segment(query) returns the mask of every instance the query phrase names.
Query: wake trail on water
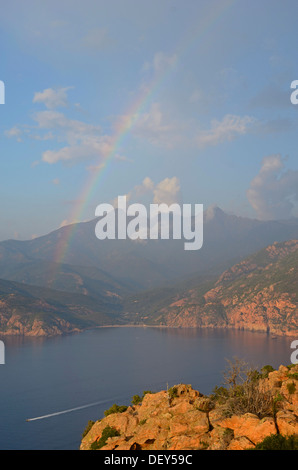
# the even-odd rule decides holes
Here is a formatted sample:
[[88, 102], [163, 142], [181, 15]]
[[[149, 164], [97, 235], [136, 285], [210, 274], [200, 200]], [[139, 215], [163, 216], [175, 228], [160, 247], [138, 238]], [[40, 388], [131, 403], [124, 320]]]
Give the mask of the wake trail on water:
[[111, 401], [111, 399], [106, 399], [108, 400], [103, 400], [96, 402], [88, 404], [73, 408], [61, 411], [56, 412], [49, 414], [37, 417], [27, 419], [26, 421], [28, 422], [30, 421], [34, 421], [48, 418], [64, 414], [73, 412], [79, 410], [95, 406], [101, 404], [107, 403]]

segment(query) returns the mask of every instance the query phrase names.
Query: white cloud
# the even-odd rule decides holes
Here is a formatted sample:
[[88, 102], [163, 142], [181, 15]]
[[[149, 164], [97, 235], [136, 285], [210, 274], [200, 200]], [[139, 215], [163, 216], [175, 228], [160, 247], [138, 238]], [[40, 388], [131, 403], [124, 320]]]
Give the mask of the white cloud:
[[235, 115], [228, 114], [223, 117], [222, 121], [214, 120], [211, 123], [211, 129], [207, 130], [200, 130], [196, 138], [196, 141], [198, 145], [202, 147], [210, 145], [217, 145], [224, 142], [234, 140], [237, 136], [247, 134], [249, 131], [252, 125], [256, 123], [255, 117], [247, 116], [242, 117]]
[[218, 206], [215, 204], [213, 204], [207, 208], [204, 215], [205, 215], [205, 219], [207, 223], [208, 222], [214, 219], [217, 211], [218, 210]]
[[160, 103], [153, 103], [147, 112], [134, 114], [120, 115], [114, 129], [114, 133], [103, 135], [101, 126], [92, 124], [76, 119], [72, 119], [65, 113], [53, 108], [59, 105], [67, 104], [67, 87], [57, 91], [50, 88], [40, 93], [36, 93], [33, 101], [43, 103], [48, 109], [36, 112], [32, 115], [35, 125], [19, 127], [15, 127], [6, 132], [7, 137], [19, 137], [22, 133], [32, 139], [42, 141], [51, 141], [53, 148], [47, 147], [42, 154], [42, 161], [52, 165], [58, 162], [76, 163], [80, 161], [95, 160], [90, 169], [98, 167], [107, 157], [113, 153], [114, 158], [120, 161], [132, 161], [120, 152], [114, 154], [118, 136], [123, 133], [123, 129], [130, 132], [133, 137], [148, 142], [153, 145], [167, 149], [171, 149], [182, 143], [182, 133], [186, 125], [178, 121], [161, 109]]
[[284, 219], [292, 216], [292, 212], [298, 199], [298, 170], [285, 170], [285, 161], [280, 154], [267, 156], [263, 160], [262, 165], [260, 170], [256, 177], [251, 181], [250, 187], [247, 192], [247, 197], [251, 205], [255, 210], [259, 218], [264, 220], [277, 219]]
[[73, 87], [67, 87], [65, 88], [56, 88], [58, 89], [48, 88], [41, 92], [37, 92], [34, 94], [33, 103], [43, 103], [48, 109], [52, 109], [62, 107], [66, 107], [68, 104], [67, 95], [67, 91]]
[[48, 132], [48, 133], [42, 135], [40, 134], [30, 134], [30, 138], [34, 139], [35, 140], [40, 141], [53, 140], [55, 138], [52, 132]]
[[143, 67], [143, 71], [152, 70], [157, 74], [159, 74], [163, 72], [167, 69], [172, 67], [176, 64], [177, 60], [177, 55], [175, 54], [171, 55], [167, 55], [161, 51], [156, 53], [155, 54], [152, 61], [150, 62], [148, 61], [144, 63]]
[[141, 185], [135, 187], [135, 192], [136, 190], [137, 195], [141, 195], [154, 190], [154, 184], [151, 178], [148, 177], [150, 176], [146, 176], [146, 178], [144, 178], [142, 184], [139, 184]]
[[83, 161], [89, 159], [98, 157], [99, 158], [106, 158], [113, 148], [111, 145], [100, 138], [96, 139], [97, 138], [90, 139], [86, 138], [86, 140], [82, 141], [77, 145], [73, 145], [64, 147], [58, 150], [48, 150], [42, 153], [42, 160], [47, 163], [52, 164], [56, 163], [60, 161], [69, 162]]
[[78, 120], [69, 119], [66, 115], [62, 113], [57, 111], [48, 110], [35, 113], [34, 118], [37, 123], [40, 129], [49, 129], [62, 130], [68, 134], [68, 138], [77, 136], [81, 136], [87, 134], [95, 134], [101, 131], [101, 127], [83, 122]]
[[167, 148], [172, 148], [181, 140], [181, 126], [180, 126], [166, 115], [161, 109], [160, 103], [153, 103], [147, 113], [141, 114], [135, 118], [135, 122], [132, 129], [132, 133], [137, 137], [148, 141], [154, 145]]
[[47, 150], [43, 152], [42, 161], [52, 164], [62, 161], [67, 162], [73, 162], [87, 160], [93, 158], [97, 158], [101, 160], [105, 158], [112, 152], [114, 143], [113, 138], [107, 135], [102, 135], [100, 126], [89, 124], [82, 121], [70, 119], [64, 114], [53, 110], [47, 110], [36, 113], [34, 118], [37, 123], [38, 129], [47, 131], [51, 131], [57, 142], [66, 142], [66, 145], [56, 150]]
[[65, 219], [60, 223], [59, 228], [60, 228], [77, 223], [82, 222], [87, 222], [91, 219], [85, 219], [81, 220], [73, 219], [71, 220]]
[[22, 142], [21, 141], [22, 130], [16, 126], [15, 126], [10, 129], [5, 131], [4, 134], [9, 138], [16, 138], [18, 142]]
[[107, 30], [103, 28], [96, 28], [91, 30], [83, 37], [82, 41], [82, 45], [90, 50], [100, 50], [111, 44], [112, 42], [109, 36], [108, 35]]
[[153, 191], [154, 195], [154, 199], [153, 202], [158, 204], [163, 203], [170, 205], [171, 204], [179, 202], [180, 196], [179, 198], [180, 192], [180, 185], [179, 181], [177, 177], [170, 178], [166, 178], [156, 185]]
[[104, 162], [100, 162], [100, 163], [96, 165], [97, 164], [93, 165], [89, 165], [87, 168], [87, 170], [95, 172], [97, 172], [104, 168], [105, 164]]
[[62, 89], [54, 90], [50, 88], [34, 95], [33, 103], [41, 102], [48, 108], [45, 110], [37, 112], [32, 117], [35, 122], [34, 126], [23, 125], [20, 129], [17, 125], [4, 133], [9, 138], [13, 137], [19, 139], [22, 134], [26, 134], [26, 136], [35, 140], [45, 141], [51, 140], [57, 148], [47, 149], [42, 153], [42, 161], [50, 164], [54, 164], [60, 161], [65, 162], [72, 163], [94, 159], [95, 161], [93, 165], [89, 167], [92, 170], [98, 168], [109, 155], [113, 153], [114, 158], [120, 161], [131, 161], [124, 155], [118, 152], [114, 156], [115, 145], [117, 138], [117, 132], [113, 135], [103, 135], [101, 126], [87, 123], [81, 120], [71, 119], [64, 113], [53, 108], [67, 105], [67, 90], [72, 87], [68, 87]]
[[[170, 178], [168, 177], [156, 184], [153, 181], [150, 177], [145, 177], [141, 184], [136, 186], [130, 191], [126, 195], [127, 201], [131, 201], [140, 203], [143, 197], [149, 197], [150, 201], [156, 204], [160, 204], [164, 203], [169, 205], [180, 202], [180, 183], [178, 178], [174, 177]], [[118, 200], [117, 198], [112, 201], [112, 203], [116, 208]]]
[[71, 224], [71, 222], [66, 219], [65, 219], [60, 223], [59, 228], [61, 228]]

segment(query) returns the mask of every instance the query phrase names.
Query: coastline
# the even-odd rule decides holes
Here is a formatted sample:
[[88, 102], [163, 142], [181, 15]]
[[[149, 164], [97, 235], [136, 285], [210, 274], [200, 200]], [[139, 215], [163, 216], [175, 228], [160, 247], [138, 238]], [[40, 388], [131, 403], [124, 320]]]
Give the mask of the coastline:
[[47, 333], [42, 329], [35, 333], [33, 331], [26, 333], [20, 331], [13, 334], [10, 332], [0, 332], [0, 339], [15, 338], [51, 338], [83, 333], [83, 332], [92, 330], [108, 328], [151, 328], [160, 329], [189, 330], [219, 330], [217, 331], [226, 330], [230, 330], [264, 334], [272, 339], [289, 337], [290, 338], [298, 338], [298, 332], [293, 331], [281, 332], [276, 332], [272, 333], [261, 329], [239, 328], [232, 326], [185, 326], [161, 325], [139, 324], [132, 324], [118, 324], [96, 325], [80, 329], [76, 328], [68, 331], [55, 331], [55, 333]]

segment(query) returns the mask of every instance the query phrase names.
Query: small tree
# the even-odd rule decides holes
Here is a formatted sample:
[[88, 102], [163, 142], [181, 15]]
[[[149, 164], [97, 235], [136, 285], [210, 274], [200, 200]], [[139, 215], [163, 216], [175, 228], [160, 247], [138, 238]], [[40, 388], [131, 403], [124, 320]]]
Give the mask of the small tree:
[[287, 387], [289, 394], [294, 394], [296, 390], [296, 386], [294, 382], [290, 382], [292, 383], [288, 383], [287, 386]]
[[234, 362], [229, 360], [227, 368], [223, 375], [224, 377], [224, 382], [227, 387], [223, 387], [217, 388], [214, 392], [213, 398], [219, 400], [222, 405], [224, 413], [230, 416], [234, 414], [239, 415], [247, 413], [251, 413], [255, 414], [260, 418], [273, 415], [273, 396], [271, 392], [262, 390], [259, 383], [259, 379], [263, 376], [257, 370], [252, 368], [245, 362], [236, 358]]
[[108, 426], [106, 427], [105, 427], [102, 433], [102, 435], [100, 439], [95, 441], [91, 444], [91, 449], [94, 450], [98, 450], [102, 448], [102, 447], [106, 445], [108, 438], [113, 437], [120, 436], [120, 434], [115, 428]]
[[89, 420], [83, 432], [82, 437], [83, 439], [86, 436], [93, 426], [94, 425], [94, 421], [90, 420]]
[[174, 398], [178, 397], [178, 388], [175, 386], [174, 386], [169, 389], [168, 390], [168, 396], [170, 400], [174, 399]]
[[110, 408], [104, 411], [104, 416], [106, 417], [111, 414], [117, 413], [121, 413], [127, 410], [128, 407], [124, 405], [118, 406], [120, 405], [114, 404], [110, 407]]
[[246, 362], [237, 358], [234, 358], [234, 361], [227, 359], [227, 366], [223, 374], [224, 380], [224, 384], [233, 389], [235, 389], [237, 385], [241, 384], [246, 380], [247, 374], [249, 370], [248, 366]]
[[135, 406], [141, 403], [142, 399], [139, 395], [134, 395], [132, 398], [131, 403]]
[[273, 372], [275, 369], [270, 365], [265, 365], [267, 366], [263, 366], [261, 369], [262, 378], [267, 378], [270, 372]]
[[280, 434], [275, 434], [268, 436], [260, 443], [256, 445], [255, 450], [298, 450], [298, 436], [296, 435], [284, 436]]

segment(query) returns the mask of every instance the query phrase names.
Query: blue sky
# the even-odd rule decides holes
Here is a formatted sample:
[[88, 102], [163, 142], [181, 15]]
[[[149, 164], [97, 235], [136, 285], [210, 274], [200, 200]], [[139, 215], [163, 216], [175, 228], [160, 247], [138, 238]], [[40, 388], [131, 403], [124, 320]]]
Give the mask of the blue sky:
[[201, 203], [207, 208], [215, 204], [227, 212], [266, 220], [298, 216], [298, 107], [290, 103], [291, 81], [298, 79], [297, 44], [298, 40], [297, 25], [298, 4], [296, 0], [162, 0], [32, 1], [12, 0], [0, 3], [0, 45], [1, 51], [0, 78], [5, 84], [5, 104], [0, 106], [0, 182], [1, 214], [0, 239], [27, 239], [47, 233], [65, 224], [93, 218], [97, 203], [113, 201], [119, 195], [126, 194], [134, 202], [168, 202]]

